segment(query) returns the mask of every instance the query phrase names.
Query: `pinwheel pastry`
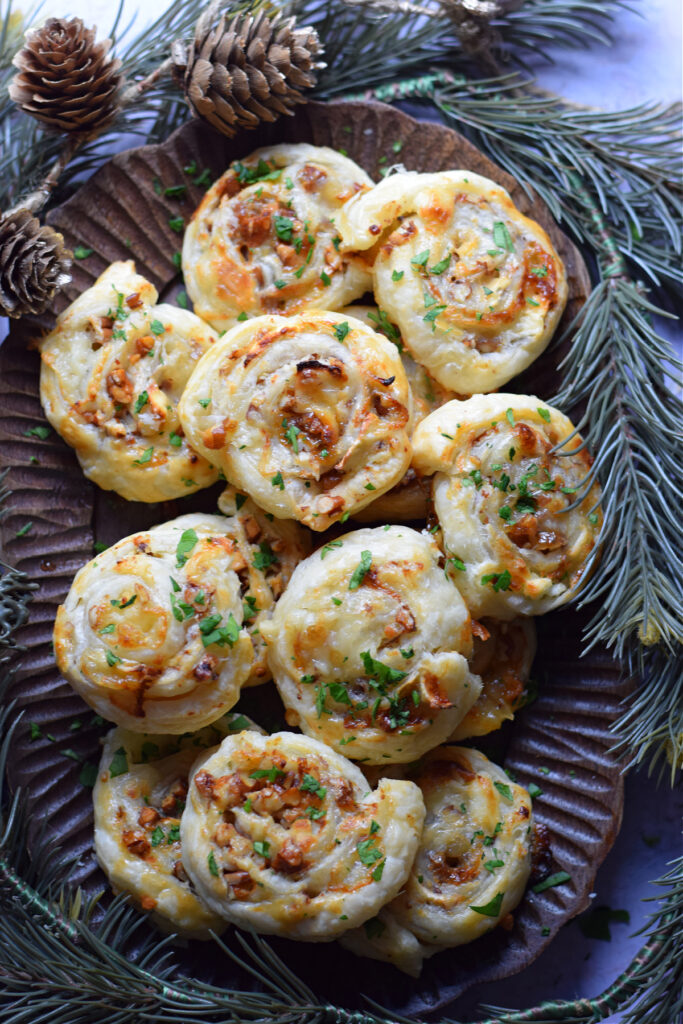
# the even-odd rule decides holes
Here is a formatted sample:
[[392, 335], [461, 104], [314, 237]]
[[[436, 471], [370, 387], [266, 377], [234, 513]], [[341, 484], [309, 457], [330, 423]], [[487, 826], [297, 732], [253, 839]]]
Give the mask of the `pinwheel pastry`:
[[568, 293], [563, 265], [544, 230], [517, 210], [507, 192], [494, 182], [468, 171], [449, 171], [436, 174], [400, 173], [389, 176], [369, 192], [350, 201], [336, 220], [344, 249], [365, 250], [381, 241], [374, 265], [374, 297], [390, 319], [396, 322], [411, 353], [443, 386], [465, 394], [493, 391], [522, 371], [544, 350], [563, 312]]
[[[431, 412], [453, 398], [463, 397], [444, 389], [424, 368], [414, 361], [404, 345], [399, 331], [395, 324], [391, 323], [383, 310], [370, 306], [352, 305], [342, 310], [341, 314], [353, 316], [366, 322], [376, 331], [385, 335], [398, 349], [413, 394], [413, 427]], [[423, 481], [410, 466], [401, 480], [385, 494], [374, 500], [362, 510], [354, 512], [354, 519], [359, 522], [409, 522], [427, 517], [430, 489], [429, 481]]]
[[209, 938], [208, 930], [221, 931], [225, 922], [205, 907], [197, 897], [181, 862], [180, 818], [187, 796], [190, 769], [200, 753], [208, 748], [214, 748], [227, 736], [244, 729], [259, 730], [247, 716], [229, 713], [200, 731], [179, 736], [134, 733], [119, 727], [112, 730], [105, 739], [99, 771], [93, 794], [95, 852], [115, 891], [128, 893], [142, 909], [151, 911], [160, 927], [198, 938]]
[[396, 895], [409, 874], [424, 819], [424, 804], [418, 787], [413, 782], [385, 779], [373, 793], [356, 766], [315, 739], [283, 731], [264, 738], [253, 731], [226, 738], [216, 752], [203, 761], [193, 775], [181, 826], [183, 863], [200, 896], [210, 909], [236, 925], [297, 940], [331, 940], [375, 915], [381, 906]]
[[134, 261], [114, 263], [60, 315], [53, 331], [41, 342], [41, 399], [47, 418], [57, 432], [75, 450], [85, 475], [105, 490], [114, 490], [128, 500], [154, 502], [181, 497], [214, 483], [219, 471], [190, 447], [180, 427], [175, 407], [193, 368], [217, 337], [214, 331], [189, 311], [167, 305], [155, 305], [158, 293], [151, 283], [135, 272]]
[[530, 874], [533, 825], [530, 795], [521, 787], [511, 782], [506, 773], [474, 749], [446, 746], [430, 752], [408, 776], [421, 788], [426, 808], [426, 816], [418, 850], [408, 879], [399, 895], [361, 928], [343, 937], [343, 945], [361, 955], [390, 962], [411, 975], [418, 976], [424, 959], [441, 950], [471, 942], [500, 924], [520, 902]]
[[506, 720], [513, 720], [515, 712], [530, 699], [527, 686], [536, 649], [536, 631], [533, 618], [520, 617], [509, 621], [501, 621], [487, 618], [479, 622], [473, 621], [474, 650], [470, 662], [471, 671], [480, 676], [482, 683], [482, 689], [479, 697], [452, 734], [451, 740], [457, 741], [476, 736], [482, 736], [500, 728]]
[[448, 738], [480, 694], [481, 680], [470, 672], [466, 661], [472, 650], [471, 622], [466, 608], [440, 566], [440, 553], [432, 539], [405, 526], [357, 530], [330, 542], [298, 566], [271, 619], [263, 624], [270, 667], [287, 711], [287, 721], [349, 757], [376, 764], [411, 761]]
[[393, 486], [402, 477], [410, 462], [411, 392], [396, 347], [360, 321], [334, 312], [313, 311], [291, 317], [265, 316], [233, 328], [212, 347], [193, 373], [178, 408], [184, 430], [193, 445], [222, 469], [228, 481], [251, 496], [265, 510], [280, 518], [297, 518], [317, 532], [350, 515]]
[[181, 262], [186, 286], [197, 313], [219, 330], [227, 330], [240, 319], [267, 313], [293, 313], [312, 308], [338, 309], [370, 289], [371, 281], [365, 256], [340, 251], [340, 240], [334, 221], [343, 205], [354, 195], [371, 187], [373, 182], [357, 164], [332, 149], [304, 144], [284, 144], [258, 150], [241, 161], [235, 161], [207, 192], [185, 233]]
[[295, 522], [275, 519], [264, 512], [247, 497], [228, 485], [218, 498], [219, 510], [231, 518], [230, 527], [233, 536], [244, 557], [245, 567], [239, 571], [243, 604], [243, 621], [251, 636], [255, 659], [249, 676], [242, 687], [257, 685], [270, 679], [270, 671], [267, 664], [266, 647], [260, 631], [263, 622], [272, 616], [275, 604], [287, 585], [296, 565], [311, 552], [310, 534]]
[[57, 611], [53, 643], [59, 669], [76, 690], [100, 715], [136, 732], [181, 733], [212, 723], [234, 705], [255, 661], [251, 639], [244, 625], [242, 578], [249, 568], [240, 536], [240, 523], [218, 516], [193, 513], [123, 539], [84, 566], [76, 576], [65, 601]]
[[565, 603], [576, 593], [594, 562], [596, 542], [602, 521], [599, 486], [593, 482], [592, 459], [568, 418], [536, 397], [516, 394], [476, 395], [464, 402], [451, 401], [421, 422], [413, 435], [415, 469], [424, 474], [434, 474], [433, 499], [449, 574], [461, 592], [472, 615], [504, 619], [544, 613]]

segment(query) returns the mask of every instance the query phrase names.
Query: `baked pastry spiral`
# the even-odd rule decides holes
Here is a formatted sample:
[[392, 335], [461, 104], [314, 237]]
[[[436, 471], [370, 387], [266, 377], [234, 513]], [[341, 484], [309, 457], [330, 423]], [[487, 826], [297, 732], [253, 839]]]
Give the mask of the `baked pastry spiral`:
[[266, 682], [271, 678], [266, 656], [266, 646], [261, 634], [261, 625], [272, 616], [275, 604], [284, 591], [297, 564], [309, 555], [311, 549], [310, 534], [295, 522], [275, 519], [265, 513], [245, 495], [228, 485], [219, 497], [218, 506], [222, 513], [230, 518], [230, 528], [246, 563], [245, 568], [240, 571], [244, 625], [249, 631], [254, 649], [254, 660], [249, 677], [242, 685], [246, 687]]
[[343, 937], [343, 945], [364, 956], [391, 962], [409, 974], [419, 975], [422, 960], [443, 949], [473, 941], [498, 925], [520, 902], [530, 874], [533, 823], [530, 797], [525, 789], [511, 782], [505, 772], [474, 749], [446, 746], [430, 752], [415, 770], [406, 773], [420, 788], [425, 802], [426, 816], [419, 847], [408, 878], [400, 894], [363, 927]]
[[122, 539], [83, 567], [76, 576], [64, 603], [58, 609], [53, 636], [57, 666], [74, 688], [100, 715], [136, 732], [183, 733], [215, 721], [237, 702], [241, 686], [250, 674], [256, 656], [245, 623], [241, 581], [249, 578], [248, 553], [240, 543], [240, 525], [232, 520], [205, 514], [190, 514]]
[[94, 842], [97, 859], [115, 891], [128, 893], [142, 909], [151, 911], [160, 926], [197, 938], [209, 938], [209, 930], [220, 931], [225, 925], [222, 919], [208, 910], [197, 897], [182, 864], [180, 834], [180, 817], [186, 800], [191, 767], [201, 752], [216, 746], [227, 736], [244, 729], [259, 730], [247, 716], [229, 713], [200, 731], [182, 736], [136, 734], [117, 726], [106, 737], [93, 794], [94, 814]]
[[587, 572], [586, 560], [596, 544], [601, 525], [600, 490], [591, 477], [592, 459], [568, 417], [532, 395], [476, 395], [464, 402], [452, 401], [419, 423], [413, 438], [413, 465], [422, 474], [434, 474], [433, 499], [449, 574], [461, 592], [472, 615], [504, 619], [544, 613], [567, 602], [575, 594]]
[[482, 736], [500, 728], [506, 720], [513, 720], [515, 712], [525, 703], [526, 690], [536, 649], [536, 629], [532, 618], [521, 617], [508, 621], [486, 618], [473, 624], [474, 648], [470, 663], [471, 671], [482, 679], [482, 690], [477, 700], [456, 728], [450, 739], [456, 742], [471, 737]]
[[358, 767], [313, 738], [284, 732], [265, 737], [248, 731], [224, 740], [218, 751], [202, 762], [194, 773], [181, 825], [183, 863], [201, 897], [214, 912], [238, 925], [263, 933], [283, 935], [290, 939], [328, 941], [368, 919], [399, 891], [410, 870], [424, 819], [424, 804], [418, 788], [411, 782], [384, 779], [372, 793]]
[[151, 283], [135, 272], [134, 261], [113, 263], [88, 290], [78, 297], [58, 318], [56, 326], [41, 343], [41, 399], [48, 421], [69, 445], [74, 448], [85, 475], [105, 490], [113, 490], [128, 500], [155, 502], [185, 496], [216, 481], [219, 471], [190, 447], [180, 427], [176, 404], [195, 365], [217, 337], [212, 329], [191, 312], [169, 305], [156, 305], [158, 293]]
[[234, 164], [210, 187], [185, 232], [182, 256], [183, 277], [197, 313], [220, 331], [228, 329], [240, 319], [268, 313], [294, 313], [313, 308], [337, 309], [359, 297], [370, 288], [371, 279], [364, 256], [340, 251], [340, 240], [334, 220], [350, 197], [373, 186], [371, 179], [351, 160], [330, 148], [299, 144], [283, 144], [258, 150]]
[[201, 360], [186, 387], [179, 409], [184, 430], [193, 445], [222, 469], [227, 479], [275, 517], [298, 519], [318, 532], [368, 504], [372, 499], [388, 490], [402, 477], [410, 462], [411, 393], [396, 347], [355, 318], [332, 312], [313, 311], [291, 317], [265, 316], [237, 326], [221, 338]]
[[440, 553], [431, 538], [402, 525], [354, 531], [326, 544], [298, 566], [271, 619], [261, 628], [268, 645], [268, 663], [287, 711], [287, 721], [353, 759], [363, 759], [370, 764], [411, 761], [448, 738], [480, 694], [481, 680], [469, 672], [467, 660], [472, 648], [471, 623], [466, 608], [439, 565]]
[[[340, 311], [344, 315], [351, 315], [365, 322], [376, 331], [383, 334], [397, 346], [413, 397], [413, 427], [430, 413], [453, 398], [461, 397], [442, 387], [428, 372], [425, 368], [416, 363], [403, 344], [399, 330], [387, 317], [384, 311], [372, 306], [352, 305]], [[428, 481], [423, 481], [410, 466], [403, 477], [395, 486], [361, 510], [354, 512], [354, 519], [358, 522], [409, 522], [426, 518], [428, 513], [430, 486]]]
[[373, 269], [375, 299], [398, 326], [411, 353], [445, 387], [464, 394], [494, 391], [528, 366], [546, 347], [566, 305], [567, 289], [564, 267], [544, 229], [518, 211], [507, 192], [495, 183], [472, 172], [455, 170], [436, 174], [400, 173], [387, 177], [370, 191], [351, 200], [338, 215], [337, 225], [345, 247], [361, 251], [375, 245], [384, 232]]

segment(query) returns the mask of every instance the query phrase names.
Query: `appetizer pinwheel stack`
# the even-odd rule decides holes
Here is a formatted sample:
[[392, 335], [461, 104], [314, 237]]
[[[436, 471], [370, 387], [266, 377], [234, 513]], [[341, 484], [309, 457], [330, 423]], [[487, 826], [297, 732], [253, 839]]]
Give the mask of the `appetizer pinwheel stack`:
[[[347, 156], [311, 145], [280, 145], [236, 162], [210, 187], [186, 231], [181, 266], [195, 312], [157, 303], [157, 291], [129, 262], [115, 263], [61, 315], [42, 345], [41, 394], [47, 417], [98, 485], [139, 503], [180, 498], [223, 480], [227, 485], [217, 504], [123, 538], [80, 569], [57, 616], [54, 638], [59, 669], [86, 701], [115, 726], [106, 739], [94, 795], [96, 853], [115, 890], [125, 892], [165, 928], [201, 939], [230, 924], [305, 941], [341, 940], [347, 948], [417, 975], [425, 958], [510, 923], [532, 872], [537, 832], [529, 794], [468, 742], [500, 727], [524, 704], [535, 648], [533, 618], [568, 602], [579, 590], [599, 552], [600, 496], [585, 444], [567, 417], [537, 397], [498, 391], [545, 350], [568, 297], [564, 268], [543, 228], [520, 213], [501, 186], [466, 170], [424, 174], [399, 170], [376, 184]], [[241, 690], [273, 679], [289, 729], [268, 734], [238, 707]]]

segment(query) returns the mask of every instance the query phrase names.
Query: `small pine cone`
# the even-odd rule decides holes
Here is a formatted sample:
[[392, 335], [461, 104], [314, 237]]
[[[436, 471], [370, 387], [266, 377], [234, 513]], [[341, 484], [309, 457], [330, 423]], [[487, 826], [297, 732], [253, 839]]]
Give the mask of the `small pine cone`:
[[0, 219], [0, 316], [19, 317], [28, 313], [41, 313], [52, 299], [56, 291], [71, 280], [70, 269], [73, 255], [64, 247], [63, 237], [48, 226], [41, 226], [38, 220], [27, 210], [21, 209]]
[[49, 18], [44, 25], [27, 33], [24, 47], [12, 60], [18, 71], [9, 87], [10, 97], [20, 108], [55, 130], [87, 136], [99, 133], [117, 114], [121, 80], [120, 61], [109, 56], [111, 39], [95, 42], [95, 29], [86, 29], [80, 19]]
[[283, 21], [279, 15], [269, 17], [264, 12], [256, 16], [238, 15], [226, 24], [225, 14], [214, 27], [216, 6], [212, 5], [198, 21], [194, 40], [188, 50], [184, 43], [176, 42], [173, 47], [174, 76], [184, 89], [189, 104], [195, 113], [227, 136], [232, 136], [241, 128], [254, 129], [261, 122], [274, 122], [281, 114], [292, 115], [295, 105], [305, 102], [301, 89], [314, 87], [317, 69], [325, 66], [317, 59], [322, 50], [316, 30], [309, 27], [297, 28], [293, 17]]

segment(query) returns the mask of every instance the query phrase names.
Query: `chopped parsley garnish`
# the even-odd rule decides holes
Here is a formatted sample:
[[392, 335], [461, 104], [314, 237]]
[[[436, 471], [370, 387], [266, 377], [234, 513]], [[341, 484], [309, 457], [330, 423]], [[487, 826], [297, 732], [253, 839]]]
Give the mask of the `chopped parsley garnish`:
[[327, 287], [331, 285], [331, 277], [323, 270], [320, 275], [320, 279], [323, 285]]
[[275, 286], [278, 290], [280, 290], [286, 287], [286, 283], [284, 280], [280, 279], [280, 280], [273, 281]]
[[95, 764], [86, 763], [83, 766], [79, 775], [79, 781], [81, 785], [87, 788], [92, 788], [95, 784], [98, 774], [98, 768]]
[[499, 508], [498, 514], [505, 522], [509, 521], [512, 515], [512, 510], [509, 505], [504, 505]]
[[152, 846], [155, 847], [159, 846], [165, 838], [165, 834], [163, 830], [160, 826], [156, 826], [151, 835], [150, 840]]
[[433, 308], [423, 317], [423, 321], [426, 322], [431, 323], [433, 333], [436, 327], [435, 322], [436, 318], [448, 307], [445, 305], [438, 305]]
[[258, 769], [251, 773], [249, 777], [257, 780], [264, 779], [268, 779], [269, 782], [274, 783], [279, 776], [285, 776], [285, 772], [275, 767], [271, 767], [270, 769]]
[[394, 270], [392, 273], [392, 281], [397, 282], [401, 280], [404, 276], [405, 271], [400, 271]]
[[175, 432], [171, 432], [169, 436], [169, 442], [171, 446], [178, 448], [182, 446], [182, 437]]
[[182, 233], [184, 229], [184, 219], [180, 216], [176, 216], [178, 217], [169, 218], [168, 222], [169, 226], [174, 232], [178, 233]]
[[481, 584], [484, 585], [490, 584], [495, 592], [506, 591], [510, 588], [511, 580], [511, 574], [506, 568], [502, 573], [498, 574], [495, 573], [482, 576], [481, 580]]
[[364, 923], [363, 926], [366, 936], [370, 941], [381, 936], [386, 929], [385, 925], [378, 917], [374, 917]]
[[531, 888], [534, 893], [539, 893], [544, 891], [549, 888], [562, 884], [570, 880], [571, 876], [565, 871], [560, 871], [552, 874]]
[[243, 322], [248, 320], [248, 315], [245, 311], [241, 311], [237, 317], [237, 321]]
[[115, 624], [111, 623], [99, 630], [99, 635], [110, 634], [115, 631]]
[[128, 763], [125, 748], [121, 747], [114, 752], [109, 767], [110, 778], [113, 778], [125, 774], [128, 770]]
[[336, 324], [334, 326], [334, 333], [338, 341], [343, 342], [347, 336], [350, 330], [350, 326], [347, 321], [342, 323]]
[[107, 663], [110, 667], [113, 667], [121, 661], [122, 659], [111, 651], [112, 650], [107, 650], [105, 655]]
[[37, 437], [42, 440], [47, 439], [51, 432], [50, 428], [46, 426], [41, 425], [30, 428], [24, 432], [24, 436], [30, 437], [33, 436]]
[[282, 169], [273, 168], [264, 160], [261, 157], [255, 167], [250, 167], [244, 164], [240, 161], [235, 161], [232, 168], [237, 172], [238, 181], [243, 184], [251, 184], [263, 180], [275, 180], [279, 179], [282, 173]]
[[512, 793], [509, 785], [496, 781], [494, 783], [495, 788], [507, 801], [512, 802], [513, 800]]
[[512, 409], [508, 408], [505, 415], [508, 422], [513, 427], [515, 424], [514, 414]]
[[334, 548], [342, 547], [344, 543], [340, 540], [337, 540], [326, 543], [322, 548], [320, 554], [321, 560], [324, 559], [326, 554]]
[[541, 788], [535, 783], [531, 782], [527, 788], [529, 795], [532, 799], [538, 798], [543, 792]]
[[414, 655], [414, 649], [411, 647], [406, 649], [400, 649], [401, 656], [405, 659], [411, 659]]
[[134, 407], [134, 413], [138, 414], [147, 403], [149, 399], [149, 396], [147, 390], [143, 390], [138, 396], [135, 402]]
[[377, 325], [380, 332], [385, 334], [387, 338], [396, 344], [401, 352], [402, 346], [400, 339], [400, 333], [397, 327], [389, 321], [387, 314], [384, 310], [378, 308], [377, 313], [371, 312], [367, 314], [368, 319]]
[[173, 253], [172, 260], [174, 266], [177, 270], [181, 270], [182, 266], [182, 256], [181, 252], [177, 251]]
[[449, 254], [430, 268], [428, 273], [436, 275], [443, 273], [448, 267], [450, 263], [451, 257], [450, 252]]
[[514, 246], [508, 229], [504, 222], [498, 221], [494, 223], [493, 232], [494, 243], [501, 249], [510, 252], [514, 252]]
[[474, 906], [470, 905], [470, 909], [481, 915], [492, 917], [498, 917], [500, 912], [504, 896], [504, 892], [499, 892], [490, 902], [482, 906]]
[[425, 267], [429, 259], [429, 248], [421, 252], [417, 255], [411, 259], [411, 265], [416, 268]]
[[278, 490], [284, 491], [284, 481], [282, 475], [279, 470], [271, 479], [271, 485], [280, 489]]
[[268, 841], [264, 841], [256, 840], [253, 844], [254, 851], [265, 858], [269, 856], [270, 843]]
[[285, 418], [282, 422], [285, 437], [292, 447], [293, 451], [297, 454], [299, 453], [299, 448], [298, 435], [302, 432], [295, 424], [289, 424]]
[[184, 309], [188, 309], [188, 297], [186, 292], [183, 290], [177, 293], [176, 300], [178, 306]]
[[150, 324], [150, 330], [154, 335], [159, 336], [165, 333], [165, 326], [157, 319], [153, 319]]
[[457, 570], [461, 571], [465, 571], [466, 567], [464, 561], [457, 556], [453, 555], [447, 558], [447, 561], [451, 563]]
[[320, 782], [312, 774], [305, 773], [300, 788], [301, 791], [311, 792], [321, 800], [323, 800], [327, 791], [326, 787], [321, 786]]
[[384, 663], [373, 658], [369, 651], [362, 651], [361, 657], [365, 670], [366, 677], [373, 679], [383, 687], [399, 682], [407, 676], [407, 672], [392, 668]]
[[133, 465], [144, 465], [150, 462], [154, 451], [154, 447], [150, 446], [144, 451], [139, 459], [133, 460]]
[[525, 300], [527, 304], [531, 306], [536, 307], [540, 306], [540, 303], [537, 301], [528, 297], [527, 296]]
[[199, 540], [195, 529], [190, 528], [183, 532], [177, 546], [176, 551], [177, 569], [185, 565], [191, 552]]
[[200, 621], [199, 626], [202, 637], [202, 643], [205, 648], [213, 644], [220, 646], [227, 644], [232, 647], [239, 638], [240, 628], [231, 611], [225, 625], [220, 625], [222, 618], [218, 613], [211, 615]]
[[253, 565], [256, 569], [264, 570], [278, 561], [278, 559], [267, 542], [261, 542], [259, 545], [259, 550], [254, 554]]
[[357, 845], [357, 850], [359, 858], [364, 865], [369, 866], [373, 865], [376, 861], [381, 860], [383, 856], [382, 852], [375, 846], [376, 839], [373, 837], [360, 841]]
[[349, 590], [355, 590], [359, 588], [365, 576], [370, 569], [372, 561], [372, 553], [368, 550], [361, 551], [361, 558], [350, 579], [348, 587]]
[[88, 257], [92, 254], [94, 250], [81, 245], [79, 245], [74, 249], [73, 254], [75, 259], [80, 260], [86, 259]]
[[208, 854], [207, 858], [207, 862], [210, 874], [215, 877], [219, 877], [219, 870], [215, 858], [213, 851], [211, 850]]
[[15, 537], [20, 538], [26, 536], [31, 530], [34, 522], [30, 521], [25, 524], [15, 533]]
[[504, 866], [504, 861], [499, 859], [495, 859], [484, 862], [484, 868], [491, 873], [500, 867]]
[[291, 240], [294, 228], [293, 220], [289, 217], [281, 215], [276, 215], [273, 219], [276, 234], [278, 238], [286, 242], [292, 241]]
[[548, 273], [547, 269], [544, 265], [543, 267], [531, 268], [531, 273], [538, 277], [546, 277]]
[[537, 411], [539, 415], [544, 421], [549, 423], [551, 419], [551, 415], [549, 410], [541, 407], [537, 407]]

